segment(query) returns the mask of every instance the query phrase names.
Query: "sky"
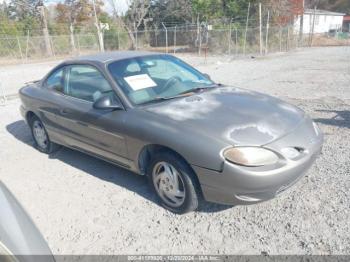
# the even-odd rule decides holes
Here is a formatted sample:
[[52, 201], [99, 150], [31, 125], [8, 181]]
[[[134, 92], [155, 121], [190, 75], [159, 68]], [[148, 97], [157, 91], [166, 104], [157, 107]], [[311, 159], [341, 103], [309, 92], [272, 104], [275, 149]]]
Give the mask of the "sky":
[[[112, 0], [110, 1], [115, 1], [117, 9], [119, 14], [125, 13], [126, 12], [128, 7], [127, 0]], [[110, 14], [113, 10], [113, 9], [109, 0], [102, 0], [104, 3], [104, 7], [105, 11], [109, 12]]]
[[[128, 0], [102, 0], [104, 3], [104, 10], [109, 13], [112, 13], [113, 9], [110, 1], [115, 1], [117, 9], [118, 9], [118, 13], [123, 14], [121, 13], [125, 13], [128, 7], [128, 3], [127, 5]], [[47, 5], [63, 2], [65, 0], [44, 0], [44, 4]], [[5, 2], [9, 2], [9, 0], [0, 0], [0, 3]]]

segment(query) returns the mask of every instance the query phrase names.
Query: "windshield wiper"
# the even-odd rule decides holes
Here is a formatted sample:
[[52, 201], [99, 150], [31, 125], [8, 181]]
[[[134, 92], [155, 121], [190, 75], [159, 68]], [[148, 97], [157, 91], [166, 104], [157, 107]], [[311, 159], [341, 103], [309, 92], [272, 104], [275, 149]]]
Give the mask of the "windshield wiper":
[[191, 94], [186, 92], [187, 93], [181, 93], [177, 95], [173, 96], [165, 96], [167, 97], [158, 96], [152, 99], [153, 100], [146, 101], [142, 103], [140, 103], [140, 105], [162, 101], [169, 100], [177, 98], [189, 96]]
[[185, 94], [190, 93], [188, 94], [192, 93], [195, 93], [210, 89], [220, 86], [218, 84], [214, 84], [212, 85], [200, 87], [197, 87], [184, 91], [178, 94], [181, 95]]
[[217, 87], [220, 85], [216, 84], [213, 84], [213, 85], [202, 87], [198, 87], [187, 90], [179, 93], [179, 94], [172, 96], [168, 96], [162, 97], [164, 96], [158, 96], [151, 100], [142, 103], [139, 105], [145, 104], [157, 102], [162, 101], [169, 100], [177, 98], [189, 96], [193, 94], [194, 93], [201, 92], [201, 91]]

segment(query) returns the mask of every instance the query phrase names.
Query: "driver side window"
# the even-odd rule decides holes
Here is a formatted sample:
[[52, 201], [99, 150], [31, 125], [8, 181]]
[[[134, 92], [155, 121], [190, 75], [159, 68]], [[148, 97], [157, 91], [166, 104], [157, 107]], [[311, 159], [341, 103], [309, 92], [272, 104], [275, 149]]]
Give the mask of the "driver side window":
[[95, 102], [99, 98], [105, 95], [110, 95], [114, 93], [109, 83], [99, 71], [95, 68], [91, 66], [87, 65], [72, 65], [67, 68], [66, 73], [66, 80], [64, 89], [64, 93], [69, 96], [92, 102]]
[[64, 68], [61, 68], [52, 73], [47, 79], [46, 82], [46, 86], [48, 89], [55, 90], [59, 92], [63, 92], [64, 82]]

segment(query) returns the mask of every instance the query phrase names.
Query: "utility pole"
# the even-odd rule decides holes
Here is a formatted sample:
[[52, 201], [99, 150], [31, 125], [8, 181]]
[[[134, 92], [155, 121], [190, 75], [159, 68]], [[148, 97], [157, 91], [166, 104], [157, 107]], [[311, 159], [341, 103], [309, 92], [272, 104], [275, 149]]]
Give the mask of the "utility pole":
[[100, 51], [103, 52], [104, 50], [103, 34], [102, 34], [99, 21], [98, 20], [96, 9], [96, 7], [95, 0], [92, 0], [93, 6], [94, 15], [95, 19], [95, 25], [97, 29], [99, 45], [100, 47]]
[[45, 42], [46, 52], [47, 55], [50, 56], [52, 55], [52, 51], [49, 36], [49, 34], [48, 30], [46, 17], [45, 13], [45, 9], [43, 4], [37, 7], [40, 9], [41, 19], [42, 17], [43, 29], [43, 33]]
[[246, 50], [246, 44], [247, 38], [247, 34], [249, 19], [250, 6], [250, 2], [249, 1], [248, 6], [247, 16], [246, 23], [245, 32], [244, 41], [243, 52], [245, 56]]
[[263, 51], [262, 35], [262, 10], [261, 1], [259, 4], [259, 37], [260, 51], [260, 55], [262, 55]]

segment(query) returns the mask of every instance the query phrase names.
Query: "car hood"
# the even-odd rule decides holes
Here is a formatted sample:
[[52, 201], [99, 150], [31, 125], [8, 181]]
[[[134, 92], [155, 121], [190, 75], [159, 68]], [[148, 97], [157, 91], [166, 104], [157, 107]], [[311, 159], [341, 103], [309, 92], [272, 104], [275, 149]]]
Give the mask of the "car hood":
[[203, 132], [207, 135], [220, 139], [229, 144], [234, 145], [261, 145], [269, 143], [290, 132], [297, 127], [304, 117], [304, 113], [301, 109], [270, 96], [248, 90], [224, 86], [190, 96], [150, 105], [144, 108], [145, 110], [157, 115], [165, 120], [172, 119], [171, 123], [179, 127], [183, 126], [190, 127], [195, 132]]

